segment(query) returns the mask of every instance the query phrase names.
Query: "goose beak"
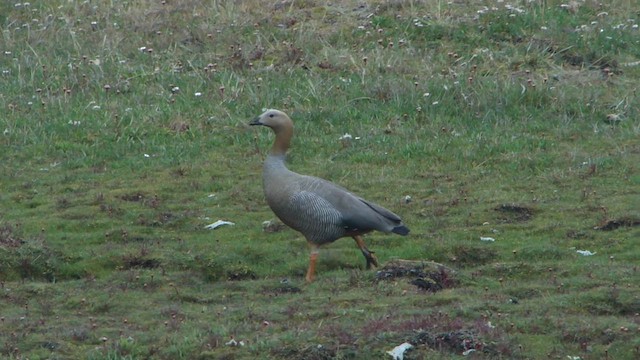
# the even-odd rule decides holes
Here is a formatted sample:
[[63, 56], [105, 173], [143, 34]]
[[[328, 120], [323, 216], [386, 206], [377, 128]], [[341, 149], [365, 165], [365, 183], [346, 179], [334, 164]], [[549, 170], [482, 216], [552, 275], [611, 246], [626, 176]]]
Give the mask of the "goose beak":
[[248, 124], [252, 126], [255, 125], [263, 125], [260, 120], [261, 119], [259, 115], [258, 117], [255, 118]]

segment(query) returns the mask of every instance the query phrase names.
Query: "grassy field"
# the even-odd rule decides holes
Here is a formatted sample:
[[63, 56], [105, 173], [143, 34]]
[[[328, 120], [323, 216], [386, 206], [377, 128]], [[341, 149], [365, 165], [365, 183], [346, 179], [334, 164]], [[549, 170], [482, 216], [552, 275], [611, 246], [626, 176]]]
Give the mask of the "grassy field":
[[[640, 347], [640, 6], [633, 0], [590, 1], [440, 1], [436, 0], [304, 1], [94, 1], [0, 1], [0, 301], [0, 359], [392, 359], [386, 352], [406, 341], [414, 345], [404, 359], [456, 359], [462, 357], [494, 359], [639, 359]], [[274, 219], [261, 194], [261, 163], [273, 137], [269, 131], [246, 125], [266, 107], [287, 111], [297, 126], [288, 165], [294, 170], [332, 180], [398, 213], [413, 232], [407, 237], [371, 233], [365, 240], [379, 258], [382, 269], [365, 271], [362, 255], [350, 239], [341, 240], [322, 248], [316, 283], [304, 284], [309, 249], [301, 235], [289, 229], [263, 230], [263, 222]], [[210, 231], [204, 227], [220, 218], [236, 224]], [[339, 140], [347, 132], [352, 141]]]

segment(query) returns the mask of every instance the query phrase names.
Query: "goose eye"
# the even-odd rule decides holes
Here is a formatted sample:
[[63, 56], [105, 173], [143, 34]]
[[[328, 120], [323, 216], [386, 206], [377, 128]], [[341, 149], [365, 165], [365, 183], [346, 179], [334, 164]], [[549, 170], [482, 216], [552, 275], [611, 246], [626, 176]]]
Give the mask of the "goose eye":
[[274, 117], [274, 114], [269, 114], [269, 117], [272, 118]]

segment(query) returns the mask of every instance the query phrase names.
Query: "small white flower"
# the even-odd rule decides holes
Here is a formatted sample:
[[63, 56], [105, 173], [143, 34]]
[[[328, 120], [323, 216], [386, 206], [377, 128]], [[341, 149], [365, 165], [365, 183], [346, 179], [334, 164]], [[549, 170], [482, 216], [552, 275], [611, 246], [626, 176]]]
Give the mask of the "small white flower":
[[102, 108], [98, 105], [95, 105], [91, 108], [94, 110], [98, 110]]
[[202, 93], [201, 92], [197, 92], [194, 94], [197, 98], [198, 97], [202, 96]]

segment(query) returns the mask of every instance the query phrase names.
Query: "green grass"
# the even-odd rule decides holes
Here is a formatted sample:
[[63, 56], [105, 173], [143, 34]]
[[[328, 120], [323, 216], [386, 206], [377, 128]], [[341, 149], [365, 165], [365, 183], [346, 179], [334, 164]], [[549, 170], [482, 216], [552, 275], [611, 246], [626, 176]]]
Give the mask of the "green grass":
[[[639, 224], [640, 220], [640, 100], [637, 93], [640, 76], [640, 7], [632, 1], [589, 2], [473, 1], [297, 1], [264, 3], [249, 1], [149, 1], [0, 3], [0, 88], [0, 357], [11, 359], [255, 359], [389, 359], [385, 352], [408, 340], [416, 346], [404, 358], [453, 359], [472, 346], [476, 358], [531, 359], [545, 358], [634, 359], [640, 352]], [[412, 232], [406, 239], [375, 233], [365, 239], [383, 265], [394, 259], [434, 260], [455, 270], [455, 282], [440, 292], [426, 292], [411, 283], [412, 277], [377, 281], [351, 240], [341, 240], [322, 248], [316, 283], [304, 285], [309, 248], [295, 231], [263, 232], [262, 222], [274, 218], [261, 193], [261, 162], [273, 138], [271, 132], [246, 126], [265, 107], [289, 112], [297, 127], [289, 162], [293, 170], [330, 179], [400, 214]], [[237, 223], [211, 232], [204, 226], [220, 218]], [[338, 139], [347, 132], [355, 137], [347, 147]], [[575, 250], [593, 250], [595, 256], [580, 256]], [[245, 346], [226, 345], [232, 338]]]

